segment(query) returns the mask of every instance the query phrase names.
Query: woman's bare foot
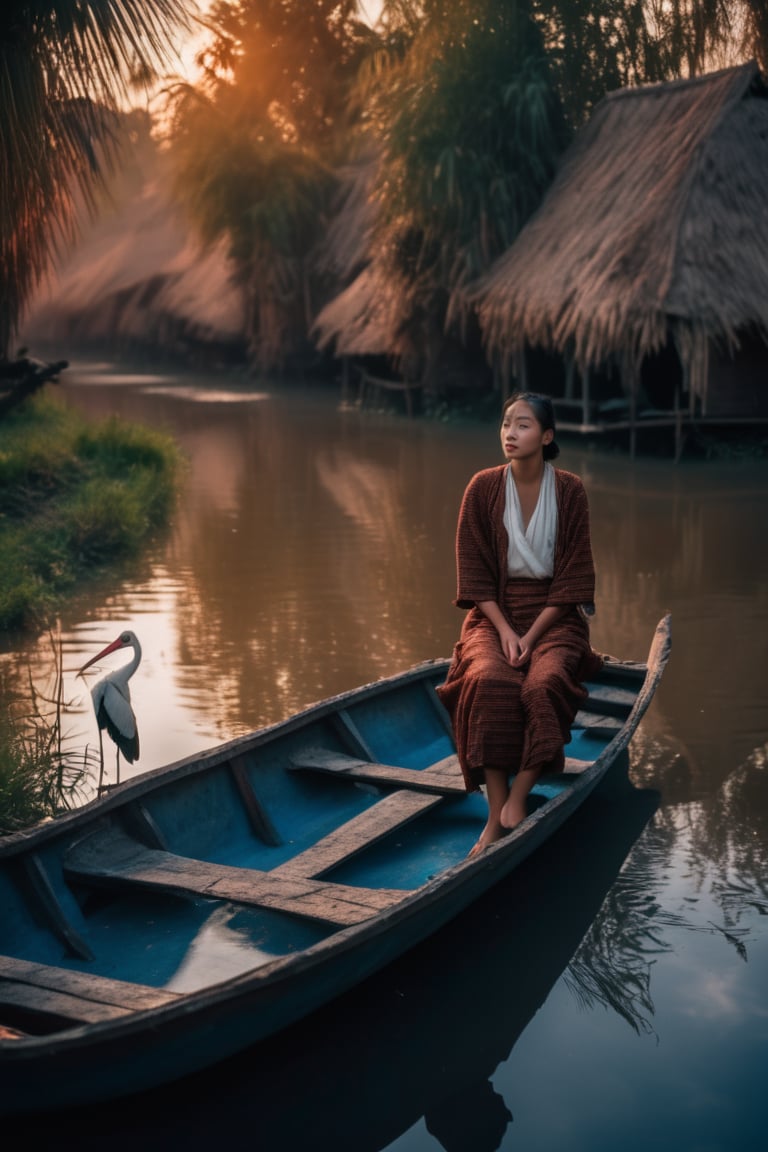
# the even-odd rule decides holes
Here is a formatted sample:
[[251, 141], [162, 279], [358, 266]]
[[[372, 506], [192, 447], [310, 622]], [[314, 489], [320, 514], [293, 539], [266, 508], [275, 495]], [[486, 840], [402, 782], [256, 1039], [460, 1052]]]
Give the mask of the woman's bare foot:
[[478, 840], [468, 854], [469, 858], [476, 856], [486, 848], [501, 839], [507, 834], [508, 830], [499, 824], [487, 824]]

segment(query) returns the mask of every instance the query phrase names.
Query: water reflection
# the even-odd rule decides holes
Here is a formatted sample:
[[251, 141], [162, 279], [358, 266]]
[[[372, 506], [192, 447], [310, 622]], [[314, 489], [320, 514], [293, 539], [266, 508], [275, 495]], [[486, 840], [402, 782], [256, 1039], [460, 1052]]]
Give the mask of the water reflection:
[[601, 469], [587, 468], [598, 576], [599, 637], [619, 651], [631, 645], [638, 618], [649, 619], [664, 604], [673, 611], [674, 659], [660, 695], [677, 740], [684, 742], [692, 772], [703, 776], [706, 786], [721, 783], [733, 766], [767, 736], [768, 728], [768, 697], [756, 681], [768, 653], [768, 548], [766, 539], [749, 528], [764, 519], [766, 468], [733, 465], [729, 473], [716, 466], [695, 466], [679, 471], [660, 469], [646, 462], [616, 482]]
[[[670, 929], [722, 937], [740, 960], [749, 961], [750, 941], [765, 933], [759, 918], [768, 915], [768, 831], [765, 803], [767, 755], [763, 746], [725, 782], [716, 805], [661, 805], [653, 823], [635, 847], [630, 863], [617, 878], [570, 965], [564, 980], [583, 1007], [610, 1006], [638, 1033], [655, 1032], [652, 975], [659, 957], [674, 950]], [[684, 891], [672, 879], [685, 876]]]
[[768, 792], [768, 746], [762, 744], [725, 781], [711, 803], [693, 803], [676, 812], [668, 809], [667, 821], [668, 851], [684, 867], [689, 886], [686, 905], [695, 908], [700, 894], [707, 892], [716, 913], [704, 927], [721, 933], [743, 959], [748, 959], [750, 942], [762, 929], [761, 921], [768, 915], [768, 810], [765, 805]]
[[469, 1082], [460, 1093], [453, 1093], [438, 1101], [424, 1116], [427, 1131], [436, 1138], [445, 1152], [493, 1152], [500, 1147], [504, 1135], [513, 1117], [502, 1097], [493, 1087], [490, 1081]]

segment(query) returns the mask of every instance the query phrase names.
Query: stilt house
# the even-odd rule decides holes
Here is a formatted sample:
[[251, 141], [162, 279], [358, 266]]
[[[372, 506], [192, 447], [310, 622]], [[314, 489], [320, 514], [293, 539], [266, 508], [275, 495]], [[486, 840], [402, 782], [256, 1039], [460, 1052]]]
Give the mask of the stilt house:
[[768, 88], [756, 64], [751, 63], [688, 80], [619, 90], [604, 98], [566, 154], [545, 200], [511, 246], [476, 286], [475, 299], [490, 359], [501, 373], [503, 386], [540, 387], [556, 396], [562, 426], [592, 432], [620, 426], [630, 430], [632, 451], [639, 426], [674, 426], [678, 454], [685, 429], [693, 424], [768, 421]]

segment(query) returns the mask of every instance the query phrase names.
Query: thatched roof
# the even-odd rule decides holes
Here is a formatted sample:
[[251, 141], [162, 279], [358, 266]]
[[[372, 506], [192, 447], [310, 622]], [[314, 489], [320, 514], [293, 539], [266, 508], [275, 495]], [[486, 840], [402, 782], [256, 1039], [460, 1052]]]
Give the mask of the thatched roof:
[[358, 163], [340, 171], [340, 192], [335, 213], [315, 265], [334, 279], [340, 290], [320, 309], [310, 331], [318, 348], [323, 351], [332, 347], [336, 356], [401, 356], [406, 350], [401, 330], [408, 314], [404, 299], [405, 287], [397, 284], [390, 273], [385, 270], [375, 250], [373, 236], [376, 214], [373, 187], [379, 164], [378, 151], [371, 150], [363, 155]]
[[336, 356], [397, 355], [403, 351], [399, 346], [399, 330], [403, 318], [402, 299], [389, 279], [378, 271], [373, 263], [364, 269], [347, 287], [321, 310], [313, 324], [312, 333], [320, 351], [333, 345]]
[[620, 90], [603, 99], [566, 154], [545, 201], [511, 247], [476, 286], [474, 295], [489, 352], [508, 360], [527, 344], [574, 355], [581, 367], [629, 354], [636, 359], [663, 346], [671, 329], [683, 341], [694, 332], [730, 342], [743, 327], [753, 326], [768, 336], [768, 214], [764, 205], [768, 183], [768, 91], [754, 63], [689, 80]]
[[93, 221], [83, 212], [80, 239], [70, 252], [63, 253], [30, 303], [20, 333], [27, 344], [54, 343], [65, 348], [71, 344], [144, 342], [164, 346], [179, 339], [205, 344], [240, 344], [245, 338], [245, 304], [223, 244], [204, 250], [196, 240], [166, 191], [169, 179], [163, 159], [147, 149], [132, 155], [133, 166], [118, 170], [98, 218]]
[[355, 162], [350, 163], [337, 170], [338, 189], [328, 229], [316, 256], [316, 267], [335, 278], [337, 283], [348, 284], [369, 261], [371, 238], [375, 217], [372, 189], [378, 171], [379, 159], [378, 151], [368, 150]]

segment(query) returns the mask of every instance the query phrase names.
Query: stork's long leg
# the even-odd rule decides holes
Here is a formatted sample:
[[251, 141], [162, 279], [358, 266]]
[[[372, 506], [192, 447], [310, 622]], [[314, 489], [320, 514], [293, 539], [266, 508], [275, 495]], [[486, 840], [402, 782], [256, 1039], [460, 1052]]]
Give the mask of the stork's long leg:
[[100, 727], [99, 729], [100, 764], [99, 784], [98, 785], [97, 796], [101, 796], [103, 787], [104, 765], [103, 735]]

